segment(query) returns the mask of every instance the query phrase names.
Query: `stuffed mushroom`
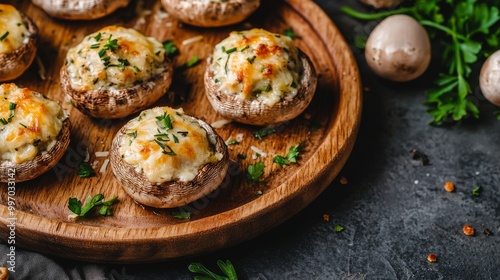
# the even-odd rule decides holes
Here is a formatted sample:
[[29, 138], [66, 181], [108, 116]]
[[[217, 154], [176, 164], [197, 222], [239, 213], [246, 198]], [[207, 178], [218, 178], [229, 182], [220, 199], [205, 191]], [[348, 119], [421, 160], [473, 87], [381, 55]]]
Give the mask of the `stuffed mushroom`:
[[4, 4], [0, 4], [0, 82], [7, 81], [15, 79], [24, 73], [32, 63], [36, 55], [39, 31], [36, 25], [31, 19], [11, 5]]
[[68, 51], [66, 61], [60, 72], [62, 89], [70, 98], [73, 105], [83, 113], [96, 118], [120, 118], [142, 110], [154, 103], [167, 91], [172, 81], [173, 64], [166, 55], [162, 44], [153, 37], [146, 37], [134, 29], [115, 26], [109, 26], [85, 37], [82, 42]]
[[313, 64], [307, 55], [294, 45], [292, 39], [286, 36], [272, 33], [262, 29], [254, 29], [246, 31], [231, 32], [230, 36], [216, 45], [207, 62], [207, 66], [204, 76], [205, 92], [214, 110], [226, 118], [240, 122], [255, 125], [264, 125], [278, 123], [291, 120], [303, 112], [312, 100], [316, 89], [317, 81], [317, 75]]
[[119, 8], [125, 7], [129, 4], [130, 0], [87, 0], [83, 1], [73, 0], [53, 0], [49, 1], [45, 0], [32, 0], [33, 3], [38, 6], [51, 16], [57, 18], [71, 20], [91, 20], [103, 17], [112, 13]]
[[170, 15], [187, 24], [202, 27], [215, 27], [231, 25], [241, 22], [251, 15], [260, 5], [260, 0], [162, 0], [162, 3], [165, 9]]
[[223, 140], [208, 124], [184, 113], [182, 109], [175, 109], [168, 107], [157, 107], [140, 112], [139, 116], [129, 121], [116, 135], [112, 143], [110, 158], [113, 171], [125, 190], [133, 199], [142, 204], [157, 208], [171, 208], [185, 205], [210, 193], [220, 185], [226, 174], [229, 162], [227, 147]]
[[70, 138], [70, 123], [68, 115], [58, 103], [45, 97], [41, 94], [26, 88], [19, 88], [15, 84], [10, 83], [0, 85], [0, 137], [2, 145], [0, 145], [0, 182], [20, 182], [30, 180], [44, 173], [55, 165], [64, 154], [69, 144]]

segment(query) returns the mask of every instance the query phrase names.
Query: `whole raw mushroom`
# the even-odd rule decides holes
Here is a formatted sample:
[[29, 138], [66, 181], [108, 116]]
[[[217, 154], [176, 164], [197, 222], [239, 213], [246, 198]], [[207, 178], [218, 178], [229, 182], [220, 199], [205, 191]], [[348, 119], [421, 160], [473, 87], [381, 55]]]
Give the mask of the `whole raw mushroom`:
[[427, 33], [423, 26], [410, 16], [404, 15], [392, 15], [380, 22], [371, 33], [366, 43], [365, 50], [365, 56], [368, 66], [379, 76], [386, 79], [399, 82], [403, 82], [413, 80], [423, 74], [429, 65], [431, 58], [431, 47], [429, 38]]
[[500, 106], [500, 50], [492, 54], [484, 63], [481, 69], [479, 81], [481, 90], [484, 96], [488, 101], [497, 106]]

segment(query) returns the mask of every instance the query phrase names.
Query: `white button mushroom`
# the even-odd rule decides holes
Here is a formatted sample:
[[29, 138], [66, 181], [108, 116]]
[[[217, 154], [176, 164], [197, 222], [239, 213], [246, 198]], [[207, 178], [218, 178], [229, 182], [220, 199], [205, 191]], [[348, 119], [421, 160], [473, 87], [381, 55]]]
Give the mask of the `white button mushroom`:
[[389, 80], [403, 82], [412, 80], [420, 76], [427, 68], [430, 62], [431, 56], [431, 50], [430, 41], [427, 33], [423, 26], [410, 16], [404, 15], [394, 15], [386, 18], [373, 30], [368, 39], [365, 48], [365, 56], [368, 66], [379, 76]]
[[481, 69], [480, 73], [480, 77], [479, 81], [481, 90], [484, 96], [488, 101], [497, 106], [500, 106], [500, 50], [492, 54], [484, 63]]

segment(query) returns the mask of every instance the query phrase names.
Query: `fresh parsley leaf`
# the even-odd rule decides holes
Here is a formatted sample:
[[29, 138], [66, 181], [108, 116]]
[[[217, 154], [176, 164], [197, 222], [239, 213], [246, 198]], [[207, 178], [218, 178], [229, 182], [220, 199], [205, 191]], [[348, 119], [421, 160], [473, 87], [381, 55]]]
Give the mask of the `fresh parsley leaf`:
[[480, 194], [481, 188], [482, 187], [479, 186], [475, 187], [472, 191], [472, 195], [478, 197]]
[[173, 56], [177, 54], [178, 53], [178, 49], [176, 45], [175, 45], [173, 40], [170, 39], [163, 42], [163, 48], [164, 48], [167, 55], [169, 56]]
[[292, 39], [300, 38], [295, 34], [295, 33], [292, 27], [289, 27], [285, 29], [284, 28], [283, 33], [284, 35], [291, 38]]
[[86, 178], [94, 176], [96, 174], [92, 167], [89, 163], [85, 162], [81, 162], [79, 165], [79, 169], [77, 173], [81, 178]]
[[264, 168], [265, 166], [263, 162], [258, 162], [256, 163], [248, 166], [247, 171], [247, 181], [250, 182], [260, 182], [259, 178], [264, 174]]
[[234, 267], [230, 261], [223, 262], [222, 260], [218, 260], [217, 263], [220, 269], [224, 274], [225, 276], [220, 275], [213, 272], [206, 268], [203, 264], [195, 262], [190, 264], [188, 268], [190, 272], [195, 273], [201, 274], [201, 276], [196, 276], [194, 280], [238, 280], [238, 278]]
[[338, 224], [336, 224], [334, 229], [336, 233], [343, 231], [344, 229], [344, 227], [342, 225]]
[[277, 155], [273, 158], [273, 162], [278, 164], [281, 168], [282, 167], [285, 165], [289, 165], [290, 163], [285, 157], [278, 155]]
[[9, 35], [9, 31], [7, 31], [1, 36], [0, 37], [0, 41], [2, 41]]
[[270, 135], [275, 133], [277, 131], [273, 128], [269, 127], [265, 127], [259, 130], [254, 133], [254, 137], [259, 139], [260, 140], [264, 140], [262, 139]]
[[200, 61], [197, 55], [195, 55], [185, 63], [185, 64], [180, 68], [185, 69], [193, 67], [199, 63]]
[[289, 150], [289, 151], [286, 156], [287, 160], [292, 163], [296, 163], [301, 149], [302, 147], [302, 143], [297, 144], [299, 145], [292, 146]]
[[187, 220], [191, 218], [191, 213], [188, 211], [174, 211], [173, 213], [172, 211], [172, 216], [177, 219], [183, 220]]
[[273, 158], [273, 162], [278, 164], [281, 168], [285, 165], [289, 165], [291, 163], [297, 163], [297, 159], [299, 155], [300, 151], [302, 147], [302, 143], [298, 143], [300, 144], [290, 147], [289, 152], [287, 153], [285, 157], [278, 155], [277, 155]]
[[68, 207], [72, 212], [78, 216], [84, 216], [92, 209], [97, 206], [101, 206], [98, 212], [102, 215], [111, 215], [112, 213], [110, 206], [116, 202], [118, 198], [118, 195], [109, 200], [103, 201], [105, 195], [98, 194], [94, 196], [88, 196], [86, 200], [84, 205], [82, 207], [82, 202], [76, 198], [72, 197], [68, 198]]

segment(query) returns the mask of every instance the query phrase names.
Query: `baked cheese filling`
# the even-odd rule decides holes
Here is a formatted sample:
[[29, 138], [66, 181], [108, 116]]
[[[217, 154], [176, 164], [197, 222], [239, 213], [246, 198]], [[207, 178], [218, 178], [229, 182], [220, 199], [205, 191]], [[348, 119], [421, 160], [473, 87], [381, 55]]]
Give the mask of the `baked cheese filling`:
[[272, 33], [262, 29], [253, 29], [246, 31], [232, 31], [228, 37], [215, 46], [212, 63], [209, 67], [214, 74], [214, 81], [223, 94], [236, 95], [243, 100], [258, 100], [270, 106], [283, 99], [291, 99], [297, 94], [302, 67], [298, 55], [298, 49], [293, 43], [292, 39], [286, 36]]
[[34, 159], [38, 155], [51, 149], [56, 142], [56, 139], [63, 125], [63, 122], [68, 116], [62, 108], [59, 103], [43, 97], [40, 93], [34, 92], [26, 88], [19, 88], [14, 84], [0, 84], [0, 144], [0, 156], [2, 161], [6, 160], [18, 164]]
[[162, 183], [175, 180], [186, 182], [193, 180], [204, 165], [220, 161], [223, 155], [214, 150], [215, 139], [208, 136], [206, 131], [202, 128], [196, 119], [185, 114], [182, 109], [173, 109], [169, 107], [156, 107], [144, 111], [137, 117], [128, 122], [125, 127], [125, 135], [122, 135], [119, 145], [119, 153], [125, 162], [135, 167], [137, 173], [143, 173], [150, 183]]
[[163, 63], [165, 58], [165, 51], [162, 44], [153, 37], [146, 37], [134, 29], [129, 29], [116, 26], [109, 26], [85, 37], [82, 42], [68, 51], [66, 59], [66, 65], [70, 81], [72, 88], [79, 91], [98, 90], [123, 89], [147, 82], [164, 71]]
[[10, 53], [21, 47], [21, 46], [29, 41], [29, 32], [26, 27], [24, 23], [21, 15], [17, 9], [13, 6], [5, 4], [0, 4], [0, 54], [5, 54]]

